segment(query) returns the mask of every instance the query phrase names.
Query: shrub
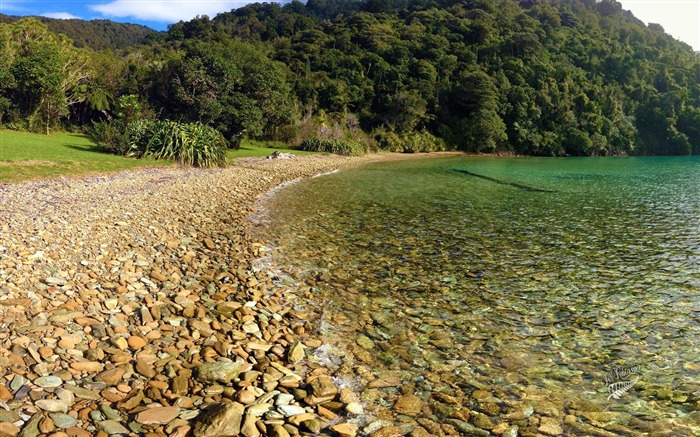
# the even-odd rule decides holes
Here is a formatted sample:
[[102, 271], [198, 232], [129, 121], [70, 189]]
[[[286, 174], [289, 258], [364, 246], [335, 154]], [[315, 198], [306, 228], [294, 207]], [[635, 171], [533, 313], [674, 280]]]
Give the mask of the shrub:
[[380, 148], [387, 151], [394, 152], [414, 153], [440, 151], [445, 150], [446, 146], [444, 140], [426, 131], [422, 131], [412, 132], [400, 135], [391, 130], [379, 129], [374, 132], [374, 136], [378, 143]]
[[166, 120], [161, 121], [137, 120], [129, 125], [126, 132], [126, 139], [129, 146], [127, 156], [144, 157], [150, 157], [157, 160], [162, 159], [170, 159], [175, 160], [181, 164], [202, 167], [211, 167], [224, 165], [226, 161], [226, 142], [221, 133], [214, 129], [201, 123], [191, 123], [187, 124]]
[[333, 154], [351, 156], [356, 156], [366, 154], [369, 150], [367, 145], [363, 142], [350, 140], [326, 140], [315, 137], [304, 139], [301, 144], [301, 149], [306, 151], [331, 153]]
[[129, 145], [125, 133], [125, 128], [124, 123], [120, 120], [113, 120], [112, 122], [102, 121], [94, 121], [88, 133], [99, 148], [107, 152], [122, 155], [126, 155], [129, 149]]

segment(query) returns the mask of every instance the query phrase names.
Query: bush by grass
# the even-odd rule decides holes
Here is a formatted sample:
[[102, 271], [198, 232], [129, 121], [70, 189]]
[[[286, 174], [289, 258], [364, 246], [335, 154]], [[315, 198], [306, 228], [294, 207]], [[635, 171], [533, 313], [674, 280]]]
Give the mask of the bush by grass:
[[310, 152], [321, 152], [335, 154], [339, 155], [354, 156], [362, 155], [368, 153], [368, 148], [366, 144], [360, 141], [346, 140], [329, 140], [317, 138], [305, 138], [301, 144], [301, 149]]
[[426, 131], [421, 131], [399, 134], [393, 131], [381, 129], [374, 132], [374, 136], [380, 148], [387, 151], [393, 152], [416, 153], [425, 152], [442, 151], [446, 149], [445, 141], [437, 137]]
[[200, 167], [209, 167], [222, 166], [226, 164], [226, 141], [222, 134], [213, 128], [200, 123], [181, 123], [168, 120], [158, 121], [138, 120], [127, 126], [126, 137], [129, 147], [126, 156], [143, 157], [150, 157], [157, 160], [174, 160], [183, 165], [190, 165]]
[[167, 120], [136, 119], [127, 123], [120, 119], [109, 122], [100, 122], [93, 125], [91, 135], [99, 146], [106, 151], [131, 157], [142, 158], [147, 157], [157, 160], [173, 160], [183, 165], [188, 165], [200, 167], [209, 167], [222, 166], [226, 164], [226, 152], [227, 144], [223, 135], [213, 128], [200, 123], [183, 123]]

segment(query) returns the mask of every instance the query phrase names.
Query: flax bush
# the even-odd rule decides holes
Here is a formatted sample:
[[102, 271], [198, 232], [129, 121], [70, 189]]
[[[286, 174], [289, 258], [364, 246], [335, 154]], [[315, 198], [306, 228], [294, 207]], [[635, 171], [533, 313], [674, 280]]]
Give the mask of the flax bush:
[[126, 139], [128, 146], [127, 156], [142, 157], [150, 157], [157, 160], [162, 159], [174, 160], [183, 165], [188, 165], [200, 167], [212, 167], [226, 165], [226, 142], [223, 136], [216, 130], [201, 123], [182, 123], [169, 120], [156, 121], [144, 120], [138, 120], [131, 123], [127, 128]]

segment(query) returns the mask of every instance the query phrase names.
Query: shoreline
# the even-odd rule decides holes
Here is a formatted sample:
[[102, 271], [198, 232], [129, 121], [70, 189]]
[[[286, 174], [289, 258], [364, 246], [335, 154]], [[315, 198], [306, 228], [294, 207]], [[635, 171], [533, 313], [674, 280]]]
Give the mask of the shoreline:
[[288, 160], [244, 159], [225, 169], [146, 168], [102, 175], [0, 184], [0, 366], [1, 370], [0, 398], [9, 408], [0, 413], [0, 431], [8, 435], [119, 435], [212, 436], [229, 434], [286, 436], [291, 433], [356, 436], [357, 426], [343, 421], [347, 413], [361, 409], [356, 395], [335, 385], [328, 370], [306, 360], [306, 352], [322, 344], [304, 330], [304, 315], [295, 313], [286, 295], [272, 294], [269, 275], [252, 267], [264, 250], [247, 231], [246, 221], [259, 198], [284, 182], [372, 162], [427, 156], [371, 155], [353, 158], [321, 155]]

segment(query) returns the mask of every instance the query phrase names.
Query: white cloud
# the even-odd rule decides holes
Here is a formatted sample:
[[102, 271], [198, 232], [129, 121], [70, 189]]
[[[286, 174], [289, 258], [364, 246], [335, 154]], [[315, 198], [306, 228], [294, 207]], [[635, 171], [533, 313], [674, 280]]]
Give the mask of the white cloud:
[[174, 23], [182, 20], [186, 21], [198, 16], [206, 15], [212, 18], [217, 14], [241, 7], [251, 2], [244, 0], [233, 1], [229, 0], [115, 0], [111, 2], [91, 5], [89, 8], [108, 17], [128, 18], [167, 23]]
[[76, 16], [67, 12], [49, 12], [41, 14], [41, 16], [49, 18], [60, 19], [68, 20], [69, 19], [78, 19], [80, 18]]

